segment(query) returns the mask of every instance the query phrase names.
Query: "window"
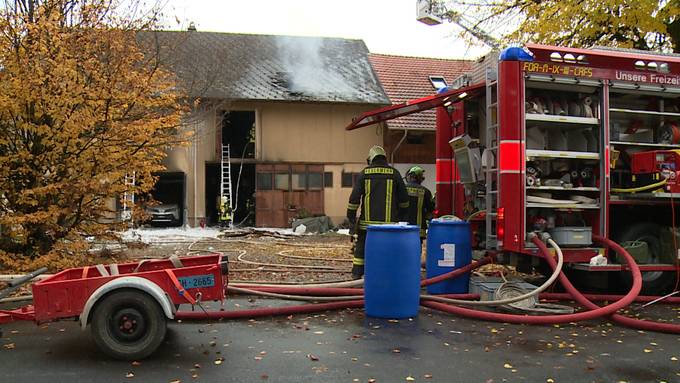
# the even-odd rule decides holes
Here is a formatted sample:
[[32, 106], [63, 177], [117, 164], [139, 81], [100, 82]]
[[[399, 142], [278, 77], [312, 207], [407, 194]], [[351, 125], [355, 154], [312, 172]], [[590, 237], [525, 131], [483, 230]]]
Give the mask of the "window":
[[293, 173], [292, 176], [292, 189], [295, 190], [305, 190], [306, 188], [307, 175], [304, 173]]
[[275, 189], [278, 190], [283, 190], [288, 191], [289, 189], [289, 174], [287, 173], [278, 173], [280, 174], [275, 174]]
[[439, 90], [447, 86], [447, 83], [443, 76], [429, 76], [429, 79], [433, 87], [437, 90]]
[[323, 178], [324, 178], [322, 173], [308, 173], [307, 176], [307, 185], [309, 190], [319, 190], [323, 188]]
[[333, 186], [333, 173], [331, 172], [325, 172], [324, 175], [324, 187], [328, 188], [332, 188]]
[[343, 172], [342, 175], [341, 182], [341, 186], [344, 187], [352, 187], [356, 184], [359, 173], [351, 173]]
[[257, 177], [256, 182], [258, 191], [259, 190], [272, 190], [272, 174], [270, 173], [257, 173]]

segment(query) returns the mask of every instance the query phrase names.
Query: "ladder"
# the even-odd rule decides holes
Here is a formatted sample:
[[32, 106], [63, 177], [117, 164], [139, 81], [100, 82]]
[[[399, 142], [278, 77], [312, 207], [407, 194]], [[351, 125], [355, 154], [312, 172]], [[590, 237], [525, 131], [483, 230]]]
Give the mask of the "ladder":
[[121, 214], [121, 220], [124, 221], [132, 220], [132, 211], [135, 201], [134, 189], [135, 185], [135, 178], [136, 172], [133, 171], [131, 176], [128, 172], [124, 178], [124, 182], [125, 190], [123, 198], [123, 204]]
[[499, 137], [498, 110], [498, 81], [496, 68], [493, 62], [486, 65], [485, 73], [486, 93], [486, 116], [485, 120], [486, 130], [486, 149], [482, 161], [484, 165], [484, 172], [486, 184], [485, 205], [486, 212], [485, 225], [485, 229], [486, 249], [497, 249], [499, 245], [497, 238], [496, 225], [498, 202], [499, 176], [498, 159]]
[[228, 224], [230, 228], [233, 224], [233, 209], [232, 200], [231, 177], [230, 145], [222, 145], [221, 156], [221, 174], [220, 191], [219, 214], [219, 221]]

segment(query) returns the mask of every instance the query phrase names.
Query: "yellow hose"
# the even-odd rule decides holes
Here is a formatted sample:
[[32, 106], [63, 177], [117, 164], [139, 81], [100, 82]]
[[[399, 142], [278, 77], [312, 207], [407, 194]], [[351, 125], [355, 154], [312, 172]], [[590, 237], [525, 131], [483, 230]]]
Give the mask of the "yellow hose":
[[611, 192], [625, 193], [632, 193], [649, 190], [651, 189], [655, 189], [664, 185], [667, 183], [667, 179], [662, 180], [662, 181], [652, 184], [635, 188], [622, 189], [620, 188], [613, 188], [612, 187]]

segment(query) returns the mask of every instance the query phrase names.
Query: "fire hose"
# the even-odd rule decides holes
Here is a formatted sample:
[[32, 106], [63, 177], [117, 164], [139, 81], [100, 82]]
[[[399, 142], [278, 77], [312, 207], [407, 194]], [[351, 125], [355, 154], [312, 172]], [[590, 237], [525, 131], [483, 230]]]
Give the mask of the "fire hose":
[[[559, 269], [558, 264], [551, 256], [546, 246], [537, 238], [531, 239], [537, 246], [557, 277], [566, 289], [574, 300], [589, 310], [571, 314], [533, 316], [498, 313], [474, 310], [431, 301], [431, 296], [422, 296], [421, 305], [446, 312], [477, 319], [526, 324], [553, 324], [574, 322], [608, 316], [618, 323], [631, 327], [653, 331], [680, 333], [680, 325], [640, 320], [626, 317], [615, 313], [636, 300], [641, 288], [642, 282], [640, 270], [632, 257], [619, 245], [605, 238], [595, 236], [595, 240], [611, 248], [624, 258], [633, 276], [633, 285], [628, 293], [609, 305], [600, 307], [578, 292]], [[176, 319], [228, 319], [249, 318], [265, 316], [299, 314], [346, 308], [363, 308], [362, 289], [348, 288], [348, 285], [357, 286], [362, 281], [352, 281], [352, 284], [335, 284], [331, 286], [324, 284], [317, 284], [305, 286], [287, 285], [267, 285], [245, 284], [232, 288], [231, 292], [265, 295], [281, 299], [312, 300], [329, 300], [333, 302], [292, 306], [233, 311], [223, 311], [206, 313], [198, 312], [177, 312]], [[482, 265], [492, 261], [494, 254], [457, 270], [421, 281], [421, 286], [425, 286], [462, 275]], [[470, 304], [460, 299], [474, 299], [474, 294], [447, 298], [458, 304]], [[548, 238], [548, 243], [555, 248], [560, 249], [554, 241]], [[558, 295], [558, 299], [567, 298]]]
[[[591, 306], [586, 306], [591, 310], [570, 314], [535, 316], [531, 316], [478, 311], [431, 301], [421, 302], [423, 306], [458, 315], [477, 319], [520, 324], [556, 324], [583, 321], [610, 315], [632, 303], [641, 290], [642, 280], [640, 270], [631, 255], [612, 241], [597, 237], [596, 240], [610, 246], [624, 257], [633, 275], [633, 285], [629, 292], [621, 299], [611, 304], [601, 307], [591, 303], [585, 299]], [[545, 245], [537, 236], [531, 240], [540, 250], [552, 268], [557, 266]], [[569, 281], [561, 271], [559, 275], [560, 282]], [[548, 239], [548, 243], [554, 247], [558, 247], [552, 239]]]
[[[626, 326], [642, 330], [680, 334], [680, 325], [668, 323], [664, 323], [631, 318], [615, 313], [610, 316], [613, 321]], [[618, 244], [606, 238], [594, 236], [595, 239], [607, 245], [619, 254], [625, 256], [633, 274], [633, 290], [638, 280], [641, 286], [641, 277], [639, 269], [630, 255]], [[573, 297], [578, 303], [594, 311], [601, 308], [593, 303], [580, 293], [563, 274], [560, 274], [560, 281], [565, 288]], [[554, 261], [549, 257], [545, 257], [552, 268], [555, 266]], [[542, 245], [545, 251], [545, 246], [541, 243], [539, 249]], [[618, 302], [624, 301], [622, 299]]]

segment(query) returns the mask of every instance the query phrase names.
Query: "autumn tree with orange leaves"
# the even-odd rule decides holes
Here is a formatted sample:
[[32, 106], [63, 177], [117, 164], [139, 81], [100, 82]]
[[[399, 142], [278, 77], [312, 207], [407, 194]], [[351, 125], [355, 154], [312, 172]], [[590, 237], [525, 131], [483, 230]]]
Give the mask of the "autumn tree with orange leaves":
[[[126, 192], [146, 192], [153, 186], [153, 173], [162, 170], [161, 162], [168, 147], [185, 143], [188, 137], [181, 127], [182, 99], [173, 77], [154, 53], [140, 47], [136, 39], [138, 31], [155, 29], [156, 14], [152, 12], [143, 14], [134, 8], [123, 8], [113, 0], [16, 0], [3, 2], [0, 22], [0, 269], [23, 269], [45, 265], [69, 266], [89, 247], [83, 238], [106, 233], [116, 221], [112, 202]], [[125, 175], [136, 174], [135, 186], [125, 185]]]

